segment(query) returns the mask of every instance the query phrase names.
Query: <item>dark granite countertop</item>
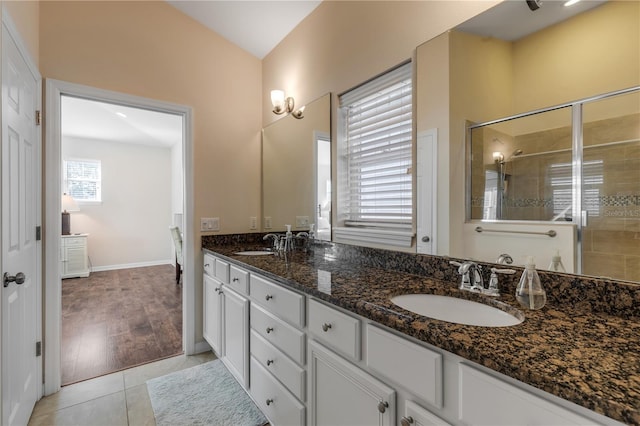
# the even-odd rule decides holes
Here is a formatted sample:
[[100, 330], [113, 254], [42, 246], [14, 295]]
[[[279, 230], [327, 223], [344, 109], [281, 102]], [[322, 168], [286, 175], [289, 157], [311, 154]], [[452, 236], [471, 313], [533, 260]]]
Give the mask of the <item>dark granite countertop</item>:
[[[588, 301], [568, 304], [560, 297], [550, 297], [545, 307], [537, 311], [521, 310], [512, 291], [504, 290], [499, 300], [458, 290], [458, 283], [444, 273], [432, 273], [435, 277], [399, 272], [395, 268], [370, 266], [342, 259], [331, 244], [319, 246], [309, 252], [296, 252], [285, 260], [277, 256], [236, 256], [237, 251], [255, 248], [240, 244], [218, 245], [203, 241], [203, 248], [272, 279], [285, 286], [326, 301], [403, 333], [599, 413], [627, 424], [640, 424], [640, 315], [636, 316], [640, 294], [635, 287], [622, 298], [626, 314], [621, 316], [586, 308], [592, 305]], [[389, 300], [392, 296], [411, 293], [429, 293], [451, 295], [492, 304], [506, 310], [520, 309], [526, 317], [524, 323], [511, 327], [484, 327], [456, 324], [424, 317], [398, 307]]]

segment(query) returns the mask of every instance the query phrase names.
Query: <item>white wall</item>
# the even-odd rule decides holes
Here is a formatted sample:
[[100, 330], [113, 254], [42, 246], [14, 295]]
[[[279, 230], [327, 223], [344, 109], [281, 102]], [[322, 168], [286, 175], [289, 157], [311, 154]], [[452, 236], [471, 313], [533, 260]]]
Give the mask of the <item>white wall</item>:
[[63, 160], [70, 158], [93, 159], [102, 161], [102, 202], [97, 204], [80, 204], [81, 211], [71, 213], [71, 233], [89, 233], [89, 254], [93, 270], [109, 269], [167, 263], [173, 263], [173, 249], [169, 229], [172, 222], [172, 158], [171, 149], [106, 141], [63, 137], [62, 154]]

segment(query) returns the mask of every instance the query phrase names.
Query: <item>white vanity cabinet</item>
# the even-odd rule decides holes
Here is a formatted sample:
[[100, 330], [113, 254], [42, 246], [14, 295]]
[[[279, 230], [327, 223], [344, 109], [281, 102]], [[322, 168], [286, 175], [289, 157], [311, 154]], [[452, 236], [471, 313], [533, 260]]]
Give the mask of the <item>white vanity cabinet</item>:
[[249, 290], [251, 299], [250, 318], [250, 349], [251, 353], [250, 364], [250, 392], [254, 400], [273, 425], [278, 426], [282, 425], [303, 426], [306, 422], [306, 408], [304, 403], [306, 399], [306, 356], [305, 309], [306, 297], [302, 294], [289, 290], [258, 275], [251, 273], [249, 277]]
[[240, 295], [225, 285], [222, 291], [224, 295], [223, 302], [223, 338], [224, 344], [221, 359], [230, 371], [246, 389], [249, 385], [249, 303], [248, 299]]
[[247, 272], [227, 262], [209, 254], [205, 254], [204, 258], [203, 293], [203, 335], [216, 354], [244, 387], [248, 387], [249, 375], [249, 302], [247, 298], [233, 290], [234, 286], [230, 284], [230, 277], [238, 278], [233, 282], [242, 290], [242, 278], [246, 282]]
[[309, 344], [309, 363], [310, 387], [309, 407], [310, 411], [310, 425], [315, 426], [353, 425], [387, 426], [395, 424], [395, 390], [313, 340]]
[[216, 277], [216, 269], [215, 271], [216, 258], [209, 254], [205, 254], [204, 258], [203, 291], [203, 337], [209, 344], [218, 357], [222, 357], [222, 330], [222, 311], [223, 295], [222, 290], [223, 282]]

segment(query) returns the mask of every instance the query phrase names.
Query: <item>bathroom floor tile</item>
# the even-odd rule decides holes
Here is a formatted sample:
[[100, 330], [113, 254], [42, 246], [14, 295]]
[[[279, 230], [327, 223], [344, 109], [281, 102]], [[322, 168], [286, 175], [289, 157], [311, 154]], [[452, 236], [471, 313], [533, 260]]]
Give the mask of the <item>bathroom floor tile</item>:
[[111, 426], [128, 425], [127, 410], [124, 391], [120, 391], [96, 399], [51, 412], [39, 414], [34, 413], [29, 422], [29, 426], [57, 426], [80, 425], [103, 426]]

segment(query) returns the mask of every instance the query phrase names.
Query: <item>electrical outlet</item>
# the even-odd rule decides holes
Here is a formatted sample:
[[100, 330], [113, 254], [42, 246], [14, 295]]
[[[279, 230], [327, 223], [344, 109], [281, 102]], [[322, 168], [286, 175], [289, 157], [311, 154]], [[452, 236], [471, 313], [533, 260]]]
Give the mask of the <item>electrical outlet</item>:
[[213, 218], [201, 218], [201, 226], [200, 230], [203, 232], [215, 231], [219, 231], [220, 229], [219, 219], [220, 218], [217, 217]]
[[250, 217], [250, 229], [252, 230], [256, 230], [257, 228], [257, 217]]
[[296, 228], [305, 228], [309, 227], [309, 216], [296, 216]]
[[269, 216], [265, 216], [264, 219], [264, 225], [265, 229], [271, 229], [272, 227], [272, 218]]

